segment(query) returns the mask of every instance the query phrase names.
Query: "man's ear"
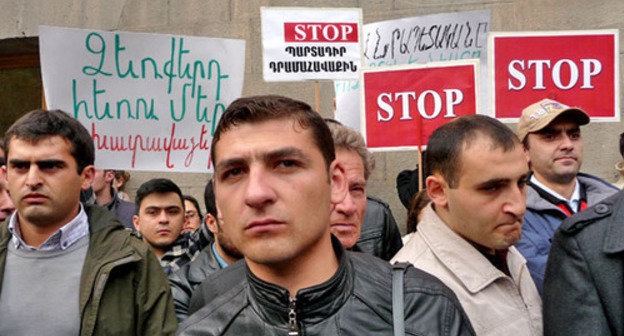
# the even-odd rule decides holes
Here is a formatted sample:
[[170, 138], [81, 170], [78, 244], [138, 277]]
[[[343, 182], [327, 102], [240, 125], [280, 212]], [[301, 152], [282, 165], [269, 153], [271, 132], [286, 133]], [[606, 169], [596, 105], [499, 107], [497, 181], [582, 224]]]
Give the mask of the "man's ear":
[[206, 214], [206, 216], [205, 221], [208, 228], [213, 234], [216, 234], [218, 231], [217, 221], [215, 217], [211, 214]]
[[115, 172], [112, 170], [105, 170], [104, 173], [104, 178], [106, 183], [108, 184], [112, 183], [115, 178]]
[[6, 181], [8, 181], [7, 176], [7, 167], [8, 166], [4, 165], [0, 167], [0, 178], [1, 178]]
[[447, 182], [445, 180], [438, 172], [433, 175], [431, 175], [426, 178], [426, 189], [429, 197], [434, 204], [438, 207], [448, 207], [448, 191], [449, 187]]
[[81, 187], [83, 190], [87, 190], [91, 185], [93, 181], [95, 172], [95, 169], [93, 165], [88, 165], [90, 166], [86, 166], [80, 174], [81, 182]]
[[339, 203], [343, 201], [347, 194], [348, 190], [344, 167], [339, 163], [335, 159], [330, 166], [329, 170], [329, 174], [331, 189], [331, 202], [332, 207]]
[[138, 215], [134, 215], [132, 219], [133, 221], [133, 223], [135, 230], [140, 232], [140, 228], [139, 219]]

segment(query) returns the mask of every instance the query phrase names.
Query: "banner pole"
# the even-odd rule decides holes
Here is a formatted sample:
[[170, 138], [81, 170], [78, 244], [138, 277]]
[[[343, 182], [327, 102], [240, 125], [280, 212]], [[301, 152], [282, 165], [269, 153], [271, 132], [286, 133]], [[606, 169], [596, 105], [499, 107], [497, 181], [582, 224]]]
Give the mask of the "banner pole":
[[421, 146], [418, 146], [418, 189], [419, 191], [423, 190], [423, 167], [422, 163], [423, 163], [422, 157], [422, 153]]
[[317, 81], [315, 81], [315, 93], [316, 105], [316, 109], [317, 113], [321, 114], [320, 105], [320, 93], [319, 82]]

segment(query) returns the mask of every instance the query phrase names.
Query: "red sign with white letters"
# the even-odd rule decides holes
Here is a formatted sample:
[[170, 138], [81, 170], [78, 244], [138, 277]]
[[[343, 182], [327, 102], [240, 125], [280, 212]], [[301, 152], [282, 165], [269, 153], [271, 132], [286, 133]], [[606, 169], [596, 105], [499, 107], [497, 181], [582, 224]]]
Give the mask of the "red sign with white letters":
[[502, 121], [517, 122], [524, 108], [544, 98], [550, 98], [570, 106], [582, 107], [594, 121], [619, 121], [619, 85], [618, 30], [597, 31], [525, 33], [492, 33], [489, 37], [489, 55], [491, 114]]
[[457, 117], [477, 113], [479, 104], [478, 99], [478, 60], [466, 60], [460, 61], [370, 69], [362, 71], [362, 96], [363, 104], [362, 128], [369, 150], [391, 150], [410, 149], [425, 146], [430, 135], [436, 128]]
[[317, 43], [321, 42], [325, 43], [330, 42], [340, 43], [351, 42], [357, 43], [359, 41], [358, 24], [354, 23], [316, 23], [304, 22], [300, 23], [284, 22], [284, 38], [285, 42], [300, 42]]

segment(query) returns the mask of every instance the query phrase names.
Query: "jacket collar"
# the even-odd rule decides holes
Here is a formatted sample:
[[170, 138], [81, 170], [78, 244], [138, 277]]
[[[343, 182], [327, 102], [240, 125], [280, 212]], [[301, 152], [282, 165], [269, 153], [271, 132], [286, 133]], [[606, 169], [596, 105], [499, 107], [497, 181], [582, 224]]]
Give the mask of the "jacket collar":
[[624, 225], [622, 222], [622, 214], [624, 210], [624, 192], [622, 192], [617, 196], [604, 201], [606, 203], [613, 200], [614, 204], [608, 207], [613, 210], [608, 215], [606, 232], [603, 247], [603, 251], [608, 254], [617, 253], [624, 251]]
[[[619, 191], [613, 186], [598, 178], [588, 174], [582, 173], [578, 173], [577, 180], [581, 187], [581, 193], [589, 206], [596, 204], [603, 199]], [[538, 211], [543, 211], [547, 210], [559, 212], [564, 215], [563, 211], [555, 205], [542, 197], [534, 188], [536, 187], [530, 183], [529, 184], [527, 190], [527, 200], [526, 205], [527, 209]]]
[[[418, 232], [434, 254], [449, 271], [454, 274], [468, 291], [474, 294], [484, 289], [496, 280], [509, 277], [492, 265], [489, 260], [467, 241], [449, 228], [438, 215], [430, 204], [426, 207], [421, 221], [418, 226]], [[512, 246], [509, 250], [507, 257], [508, 268], [513, 279], [518, 279], [522, 268], [526, 262]]]
[[220, 265], [216, 258], [213, 247], [216, 242], [213, 242], [204, 248], [199, 256], [194, 260], [202, 260], [201, 262], [197, 261], [193, 263], [189, 263], [188, 270], [188, 278], [190, 282], [195, 283], [200, 283], [206, 278], [208, 269], [211, 272], [221, 269]]
[[[332, 245], [340, 264], [335, 274], [327, 281], [318, 285], [299, 290], [296, 296], [296, 312], [299, 323], [314, 324], [326, 319], [340, 309], [350, 296], [353, 290], [353, 270], [347, 254], [337, 238], [332, 235]], [[288, 327], [290, 298], [288, 290], [279, 286], [264, 281], [255, 276], [246, 265], [247, 279], [249, 283], [251, 304], [264, 320], [273, 325]]]

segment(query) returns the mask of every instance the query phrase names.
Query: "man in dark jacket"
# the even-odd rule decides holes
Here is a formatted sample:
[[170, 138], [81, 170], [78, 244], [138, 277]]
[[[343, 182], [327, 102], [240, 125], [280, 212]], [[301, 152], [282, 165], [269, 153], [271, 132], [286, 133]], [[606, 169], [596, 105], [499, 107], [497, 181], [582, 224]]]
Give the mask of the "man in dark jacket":
[[380, 199], [371, 195], [367, 195], [366, 206], [366, 210], [362, 224], [360, 237], [356, 243], [354, 250], [372, 254], [384, 260], [388, 261], [404, 246], [401, 237], [396, 221], [388, 204]]
[[555, 335], [578, 336], [593, 335], [624, 335], [624, 192], [619, 192], [592, 207], [565, 220], [554, 235], [552, 246], [548, 260], [544, 285], [544, 324], [546, 336]]
[[[220, 212], [226, 224], [223, 228], [244, 256], [246, 277], [186, 320], [180, 327], [179, 335], [389, 335], [393, 333], [392, 316], [391, 265], [367, 254], [347, 252], [330, 233], [330, 213], [333, 207], [342, 201], [347, 191], [343, 167], [335, 161], [334, 147], [330, 132], [322, 118], [305, 103], [280, 96], [259, 96], [235, 100], [225, 111], [215, 132], [211, 148], [211, 156], [215, 169], [215, 190]], [[404, 276], [405, 324], [406, 334], [453, 335], [473, 335], [473, 331], [461, 307], [450, 290], [432, 276], [409, 267]]]
[[3, 178], [7, 178], [9, 189], [17, 210], [0, 228], [0, 335], [162, 335], [173, 334], [177, 327], [169, 286], [156, 258], [146, 245], [131, 235], [113, 215], [97, 206], [82, 205], [79, 201], [81, 189], [88, 188], [93, 178], [94, 145], [88, 131], [75, 119], [61, 111], [36, 110], [25, 115], [13, 124], [4, 137], [8, 164], [2, 168]]
[[133, 217], [136, 213], [136, 207], [134, 203], [128, 202], [120, 199], [112, 185], [115, 177], [115, 172], [112, 170], [107, 170], [95, 169], [92, 187], [94, 193], [98, 204], [112, 212], [126, 228], [134, 230]]
[[[243, 257], [236, 247], [232, 244], [231, 240], [224, 232], [221, 227], [224, 224], [220, 222], [217, 211], [212, 180], [210, 180], [205, 187], [204, 198], [207, 213], [205, 224], [213, 234], [214, 240], [207, 248], [203, 249], [199, 255], [191, 262], [181, 267], [180, 270], [169, 275], [169, 280], [172, 291], [176, 313], [179, 323], [187, 318], [189, 314], [188, 312], [189, 302], [195, 288], [205, 280], [207, 276], [219, 270], [224, 268]], [[242, 280], [243, 276], [241, 275], [238, 280]]]

